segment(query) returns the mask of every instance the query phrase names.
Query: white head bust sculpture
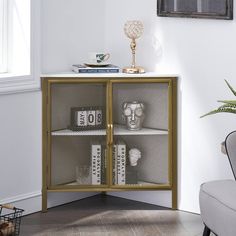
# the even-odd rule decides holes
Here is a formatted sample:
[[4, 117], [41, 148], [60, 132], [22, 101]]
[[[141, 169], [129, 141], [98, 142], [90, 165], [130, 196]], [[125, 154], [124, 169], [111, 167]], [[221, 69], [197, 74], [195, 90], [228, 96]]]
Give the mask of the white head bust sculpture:
[[123, 103], [123, 115], [125, 119], [126, 123], [127, 129], [132, 130], [140, 130], [142, 127], [142, 125], [144, 117], [144, 104], [140, 102], [134, 101], [132, 102], [127, 102]]
[[141, 153], [140, 150], [137, 149], [137, 148], [133, 148], [129, 150], [129, 157], [130, 165], [133, 166], [137, 166], [138, 161], [141, 157]]

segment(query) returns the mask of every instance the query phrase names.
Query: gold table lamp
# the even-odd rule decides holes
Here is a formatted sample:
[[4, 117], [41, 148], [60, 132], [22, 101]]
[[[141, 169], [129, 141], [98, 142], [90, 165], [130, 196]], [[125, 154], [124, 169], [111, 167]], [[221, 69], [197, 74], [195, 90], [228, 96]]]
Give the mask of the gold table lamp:
[[124, 26], [124, 31], [127, 37], [131, 39], [131, 43], [130, 46], [132, 53], [132, 63], [131, 67], [126, 67], [123, 69], [123, 73], [137, 74], [138, 73], [145, 73], [145, 72], [144, 68], [137, 66], [136, 65], [135, 55], [136, 47], [136, 42], [135, 40], [139, 38], [142, 35], [144, 27], [143, 26], [142, 22], [137, 20], [132, 20], [134, 21], [127, 21]]

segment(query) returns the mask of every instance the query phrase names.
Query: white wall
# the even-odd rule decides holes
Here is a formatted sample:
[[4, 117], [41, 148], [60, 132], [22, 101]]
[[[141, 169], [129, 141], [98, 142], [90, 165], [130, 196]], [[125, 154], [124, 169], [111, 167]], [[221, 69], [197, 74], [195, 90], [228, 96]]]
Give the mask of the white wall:
[[104, 47], [104, 29], [105, 15], [104, 0], [97, 1], [93, 0], [43, 0], [42, 15], [42, 72], [44, 73], [48, 72], [65, 71], [70, 70], [72, 64], [84, 63], [87, 59], [87, 53], [90, 51], [101, 51]]
[[0, 139], [0, 147], [1, 153], [0, 158], [1, 162], [0, 167], [1, 178], [0, 185], [0, 198], [1, 202], [13, 202], [28, 198], [37, 197], [40, 195], [41, 187], [41, 108], [41, 92], [33, 92], [31, 93], [4, 95], [0, 96], [0, 106], [1, 110], [0, 123], [0, 128], [1, 132]]
[[202, 182], [210, 180], [226, 178], [233, 178], [227, 159], [220, 151], [220, 144], [229, 132], [236, 129], [236, 123], [235, 116], [230, 114], [222, 114], [202, 119], [198, 117], [217, 106], [216, 100], [233, 98], [224, 81], [226, 78], [236, 89], [236, 68], [235, 64], [236, 46], [235, 42], [236, 36], [236, 21], [213, 20], [178, 18], [161, 18], [156, 16], [156, 0], [107, 0], [106, 5], [106, 49], [112, 53], [113, 63], [120, 65], [129, 65], [131, 60], [130, 56], [129, 41], [124, 35], [123, 30], [124, 23], [128, 20], [137, 19], [143, 21], [145, 29], [144, 34], [137, 42], [137, 64], [144, 66], [148, 71], [153, 70], [160, 73], [172, 74], [179, 74], [178, 90], [178, 174], [179, 208], [188, 211], [199, 212], [198, 199], [199, 187]]

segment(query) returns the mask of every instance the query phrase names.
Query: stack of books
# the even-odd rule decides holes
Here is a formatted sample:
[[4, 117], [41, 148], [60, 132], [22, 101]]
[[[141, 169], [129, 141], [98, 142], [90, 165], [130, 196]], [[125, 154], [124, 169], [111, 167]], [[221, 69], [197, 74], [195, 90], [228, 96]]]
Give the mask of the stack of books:
[[[92, 181], [92, 185], [95, 185], [106, 184], [106, 171], [107, 167], [105, 151], [106, 151], [106, 146], [103, 142], [99, 141], [93, 141], [91, 144], [91, 157]], [[126, 184], [126, 167], [127, 163], [126, 158], [127, 155], [126, 146], [125, 142], [121, 140], [117, 140], [115, 144], [113, 146], [113, 154], [112, 158], [113, 170], [113, 184], [124, 185]]]
[[76, 65], [72, 65], [72, 71], [73, 71], [77, 73], [119, 73], [121, 71], [119, 67], [111, 64], [106, 65], [102, 66], [88, 66], [84, 64], [74, 64]]

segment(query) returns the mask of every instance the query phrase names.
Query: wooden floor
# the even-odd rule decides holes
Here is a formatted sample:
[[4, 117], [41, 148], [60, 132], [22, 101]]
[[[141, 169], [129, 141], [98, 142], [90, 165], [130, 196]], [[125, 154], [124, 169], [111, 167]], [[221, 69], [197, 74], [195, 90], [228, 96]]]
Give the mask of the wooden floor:
[[47, 213], [37, 213], [24, 217], [23, 217], [21, 225], [21, 236], [40, 236], [44, 235], [49, 236], [202, 236], [203, 225], [199, 215], [176, 211], [171, 210], [152, 205], [104, 195], [98, 195], [93, 197], [92, 197], [68, 204], [62, 206], [49, 209]]

